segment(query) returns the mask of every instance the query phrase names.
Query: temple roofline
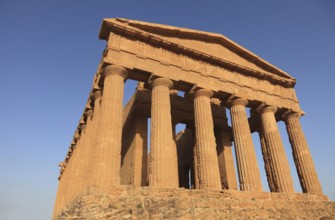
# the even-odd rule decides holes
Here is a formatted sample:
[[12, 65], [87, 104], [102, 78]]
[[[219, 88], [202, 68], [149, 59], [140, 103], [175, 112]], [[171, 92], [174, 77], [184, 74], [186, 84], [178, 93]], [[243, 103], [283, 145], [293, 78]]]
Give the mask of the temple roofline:
[[[132, 32], [134, 36], [141, 33], [138, 29], [145, 31], [155, 32], [158, 34], [163, 34], [173, 36], [193, 38], [202, 41], [213, 42], [218, 43], [235, 53], [249, 61], [259, 66], [265, 70], [278, 76], [283, 77], [286, 82], [293, 88], [296, 82], [296, 79], [284, 71], [276, 67], [245, 48], [239, 45], [233, 41], [223, 35], [214, 33], [195, 30], [185, 28], [181, 28], [167, 25], [124, 19], [125, 18], [104, 18], [99, 34], [100, 39], [108, 40], [109, 33], [121, 28], [126, 32], [126, 30]], [[209, 54], [205, 54], [201, 56], [206, 56], [206, 58], [211, 59], [216, 63], [219, 58], [215, 57]], [[183, 49], [188, 49], [194, 51], [184, 46], [183, 45]], [[226, 61], [233, 65], [238, 65], [237, 64]], [[203, 53], [198, 51], [196, 52], [201, 54]], [[171, 44], [175, 43], [170, 42]]]

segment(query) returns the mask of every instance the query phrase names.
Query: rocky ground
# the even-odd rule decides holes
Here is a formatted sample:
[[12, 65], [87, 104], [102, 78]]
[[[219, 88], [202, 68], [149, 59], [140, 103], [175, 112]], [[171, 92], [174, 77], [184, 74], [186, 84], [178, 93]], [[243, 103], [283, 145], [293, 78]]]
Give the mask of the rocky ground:
[[318, 196], [299, 193], [292, 194], [263, 192], [257, 193], [234, 191], [230, 190], [220, 191], [178, 189], [155, 189], [147, 187], [120, 187], [115, 189], [107, 195], [94, 189], [89, 190], [74, 201], [64, 210], [53, 219], [335, 219], [335, 202], [331, 202], [325, 196]]

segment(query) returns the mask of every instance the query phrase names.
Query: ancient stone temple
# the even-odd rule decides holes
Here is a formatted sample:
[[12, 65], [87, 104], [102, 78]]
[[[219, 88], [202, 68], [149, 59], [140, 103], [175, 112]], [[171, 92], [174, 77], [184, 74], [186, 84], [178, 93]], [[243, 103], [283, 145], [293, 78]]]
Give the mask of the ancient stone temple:
[[[314, 219], [335, 215], [335, 205], [323, 193], [307, 142], [299, 118], [304, 115], [294, 90], [296, 79], [222, 35], [169, 26], [124, 19], [104, 19], [99, 35], [107, 44], [93, 81], [92, 89], [65, 159], [60, 165], [59, 185], [53, 215], [54, 219], [76, 218], [81, 219], [215, 219], [268, 218], [283, 219], [287, 218]], [[280, 120], [285, 122], [296, 168], [290, 167], [288, 161], [289, 154], [285, 150], [277, 124]], [[127, 104], [123, 107], [124, 86], [127, 79], [138, 80], [137, 89]], [[259, 167], [252, 139], [252, 132], [258, 133], [265, 168]], [[303, 193], [295, 192], [291, 175], [296, 169]], [[259, 169], [265, 169], [270, 192], [263, 191]], [[186, 125], [186, 129], [176, 134], [175, 127], [179, 122]], [[148, 119], [150, 119], [150, 131], [148, 132]]]

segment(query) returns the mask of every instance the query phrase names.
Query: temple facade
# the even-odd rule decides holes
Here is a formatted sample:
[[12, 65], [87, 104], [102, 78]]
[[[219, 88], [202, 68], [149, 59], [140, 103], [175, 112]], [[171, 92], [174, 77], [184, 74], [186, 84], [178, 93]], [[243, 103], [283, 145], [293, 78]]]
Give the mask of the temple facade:
[[[99, 35], [100, 39], [106, 40], [107, 44], [93, 81], [92, 89], [65, 159], [60, 165], [59, 185], [54, 210], [54, 216], [58, 214], [76, 198], [84, 193], [91, 187], [97, 188], [102, 192], [108, 192], [113, 188], [124, 185], [138, 187], [173, 189], [184, 188], [190, 190], [233, 190], [251, 193], [263, 192], [259, 170], [264, 168], [271, 193], [295, 194], [288, 158], [277, 124], [280, 120], [285, 123], [302, 192], [310, 195], [323, 196], [322, 189], [299, 118], [304, 115], [294, 90], [296, 79], [222, 35], [182, 28], [124, 19], [104, 19]], [[123, 107], [124, 85], [128, 78], [139, 82], [135, 92], [127, 104]], [[252, 139], [252, 132], [258, 133], [265, 168], [259, 167]], [[178, 123], [186, 124], [186, 130], [176, 133], [175, 128]], [[150, 117], [150, 135], [148, 131], [148, 121]], [[184, 96], [178, 95], [180, 90]], [[234, 160], [237, 166], [235, 171]]]

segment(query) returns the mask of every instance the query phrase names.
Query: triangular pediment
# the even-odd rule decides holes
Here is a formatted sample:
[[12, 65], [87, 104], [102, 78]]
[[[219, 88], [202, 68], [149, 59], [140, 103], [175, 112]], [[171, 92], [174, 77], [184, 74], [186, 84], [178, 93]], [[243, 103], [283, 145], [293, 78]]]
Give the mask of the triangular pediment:
[[282, 81], [290, 87], [295, 85], [295, 79], [287, 73], [264, 60], [221, 34], [212, 33], [177, 27], [132, 20], [117, 18], [111, 18], [109, 19], [104, 19], [100, 32], [99, 37], [107, 40], [110, 32], [117, 30], [121, 33], [120, 29], [127, 29], [128, 32], [133, 32], [132, 35], [136, 37], [136, 32], [148, 34], [153, 37], [178, 46], [179, 45], [183, 47], [183, 49], [188, 50], [196, 54], [200, 57], [214, 60], [215, 62], [220, 61], [229, 65], [245, 71], [246, 72], [254, 72], [253, 76], [258, 75], [261, 77], [272, 78], [278, 81]]

